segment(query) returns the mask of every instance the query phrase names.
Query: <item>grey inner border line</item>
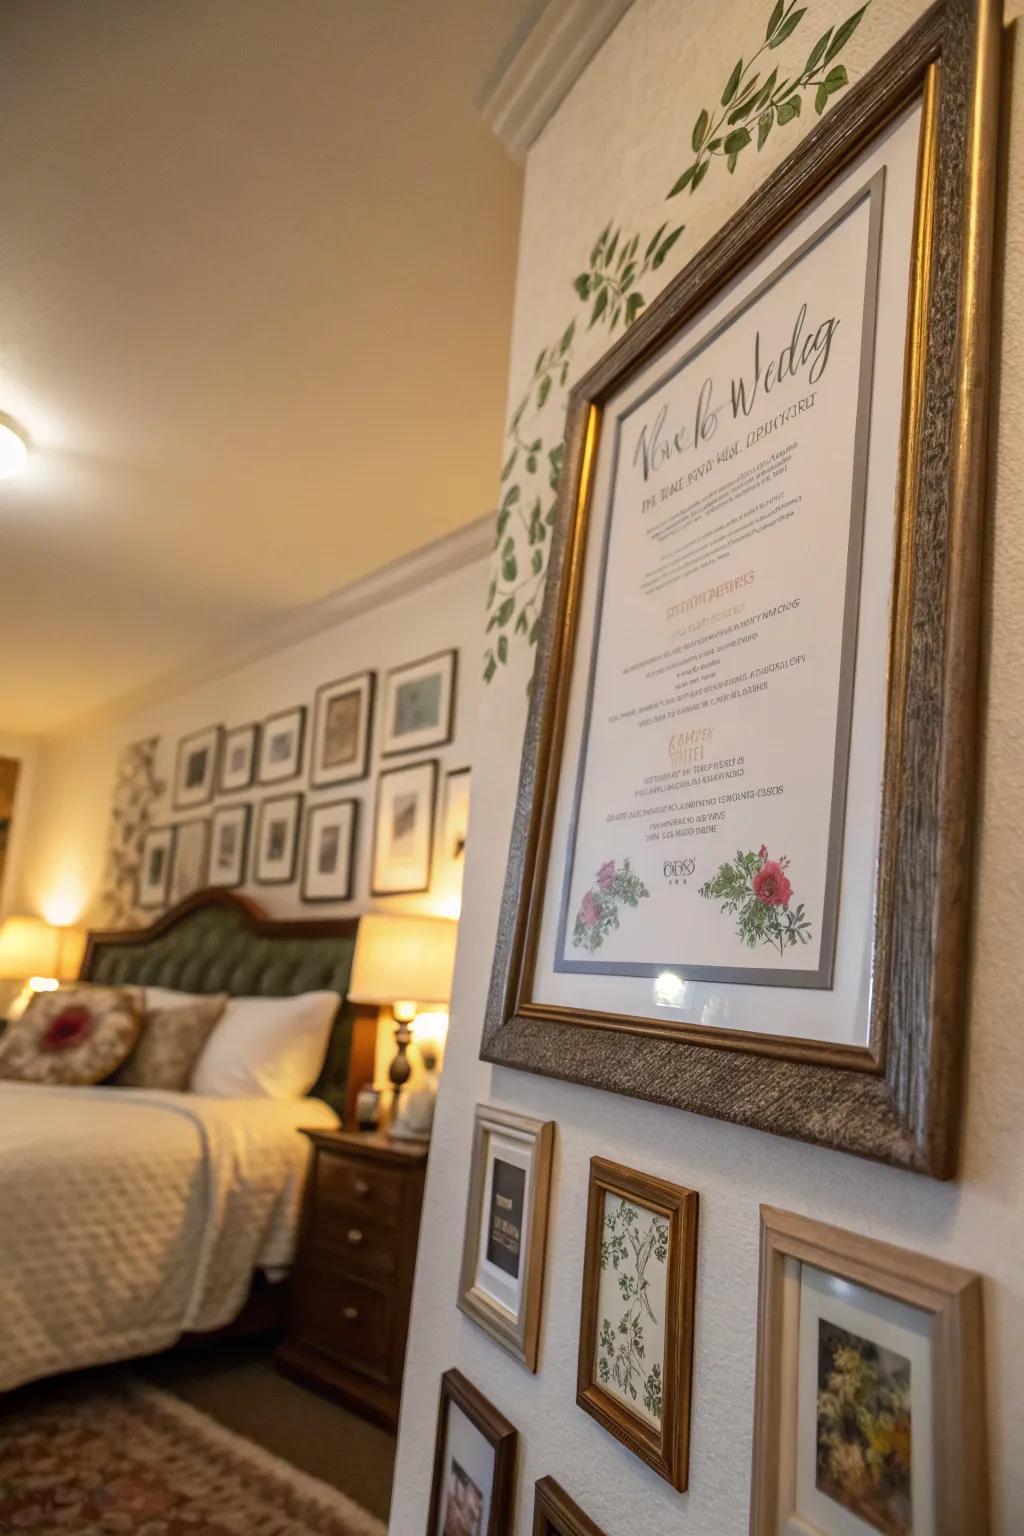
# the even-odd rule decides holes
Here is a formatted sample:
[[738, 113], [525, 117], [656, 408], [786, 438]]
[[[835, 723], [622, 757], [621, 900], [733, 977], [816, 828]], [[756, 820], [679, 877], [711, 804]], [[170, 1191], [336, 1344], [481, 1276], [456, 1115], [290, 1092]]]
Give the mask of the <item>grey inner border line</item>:
[[[616, 419], [611, 474], [599, 572], [592, 647], [578, 769], [574, 792], [556, 942], [554, 972], [652, 977], [668, 970], [687, 980], [824, 989], [832, 987], [836, 941], [854, 685], [875, 352], [876, 320], [886, 167], [882, 165], [863, 186], [703, 339], [654, 383]], [[622, 432], [626, 420], [744, 316], [785, 275], [831, 235], [866, 199], [870, 204], [850, 518], [836, 726], [832, 796], [818, 966], [816, 970], [755, 967], [704, 966], [671, 960], [659, 964], [565, 959], [573, 872], [575, 867], [579, 812], [587, 761]]]

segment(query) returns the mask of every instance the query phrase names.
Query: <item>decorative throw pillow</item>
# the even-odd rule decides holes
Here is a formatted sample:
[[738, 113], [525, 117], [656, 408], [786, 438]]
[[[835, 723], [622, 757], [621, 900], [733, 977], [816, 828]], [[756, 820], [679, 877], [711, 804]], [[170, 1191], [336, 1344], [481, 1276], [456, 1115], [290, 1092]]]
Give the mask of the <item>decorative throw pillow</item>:
[[210, 1033], [220, 1017], [228, 1000], [227, 993], [197, 998], [183, 1006], [145, 1010], [141, 1035], [132, 1053], [113, 1078], [117, 1086], [183, 1091], [188, 1088], [193, 1069]]
[[87, 1086], [103, 1082], [125, 1061], [137, 1042], [143, 1022], [136, 1001], [128, 990], [86, 985], [34, 995], [21, 1019], [8, 1026], [0, 1042], [0, 1079], [49, 1084]]

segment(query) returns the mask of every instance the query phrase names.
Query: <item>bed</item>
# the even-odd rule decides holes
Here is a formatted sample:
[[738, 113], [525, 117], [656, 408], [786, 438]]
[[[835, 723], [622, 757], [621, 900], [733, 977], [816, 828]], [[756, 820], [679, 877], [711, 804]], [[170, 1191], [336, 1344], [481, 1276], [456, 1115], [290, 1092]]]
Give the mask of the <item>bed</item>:
[[248, 1315], [267, 1321], [267, 1296], [282, 1297], [279, 1281], [291, 1264], [309, 1156], [303, 1129], [331, 1127], [350, 1116], [355, 1093], [373, 1074], [374, 1019], [348, 1005], [345, 995], [358, 923], [356, 919], [276, 922], [235, 894], [218, 891], [194, 895], [145, 930], [90, 934], [80, 979], [106, 985], [278, 999], [329, 988], [341, 998], [319, 1081], [303, 1099], [239, 1099], [125, 1087], [68, 1088], [0, 1082], [0, 1393], [44, 1376], [165, 1350], [186, 1335], [211, 1333], [245, 1324]]

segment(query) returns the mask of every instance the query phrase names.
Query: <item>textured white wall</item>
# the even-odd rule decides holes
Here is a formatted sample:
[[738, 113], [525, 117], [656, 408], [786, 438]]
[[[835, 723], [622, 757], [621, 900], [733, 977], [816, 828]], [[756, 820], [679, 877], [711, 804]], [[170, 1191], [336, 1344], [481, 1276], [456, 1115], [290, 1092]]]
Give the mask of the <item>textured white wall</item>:
[[[516, 1531], [530, 1531], [533, 1482], [549, 1472], [614, 1536], [739, 1536], [747, 1529], [756, 1318], [758, 1205], [766, 1201], [977, 1268], [986, 1275], [987, 1368], [995, 1533], [1008, 1536], [1024, 1529], [1024, 1038], [1019, 957], [1024, 947], [1024, 908], [1016, 889], [1024, 859], [1024, 689], [1024, 536], [1018, 490], [1024, 476], [1024, 198], [1024, 90], [1012, 101], [1006, 240], [997, 256], [1007, 314], [996, 345], [998, 438], [986, 573], [983, 714], [965, 1129], [960, 1178], [946, 1185], [687, 1114], [489, 1066], [477, 1054], [513, 807], [525, 706], [523, 664], [501, 675], [484, 695], [452, 1020], [429, 1174], [391, 1525], [392, 1536], [423, 1536], [440, 1373], [455, 1364], [520, 1428]], [[663, 205], [665, 192], [689, 160], [689, 136], [697, 111], [767, 21], [768, 0], [724, 0], [712, 7], [671, 0], [637, 0], [530, 153], [520, 252], [510, 396], [519, 399], [539, 350], [575, 311], [570, 285], [607, 218], [650, 231], [680, 203]], [[575, 1407], [575, 1374], [587, 1167], [597, 1153], [697, 1188], [701, 1197], [690, 1490], [678, 1496]], [[455, 1309], [473, 1106], [481, 1100], [556, 1120], [558, 1135], [539, 1372], [529, 1376]], [[680, 210], [689, 227], [660, 276], [671, 277], [810, 125], [811, 118], [773, 136], [760, 159], [749, 149], [732, 178], [719, 169]], [[912, 0], [875, 0], [844, 56], [856, 80], [925, 8]], [[798, 65], [819, 33], [854, 9], [853, 0], [809, 0]], [[1024, 63], [1018, 26], [1007, 33], [1007, 47]], [[1007, 0], [1007, 18], [1021, 16], [1021, 0]], [[588, 363], [605, 341], [592, 333]]]

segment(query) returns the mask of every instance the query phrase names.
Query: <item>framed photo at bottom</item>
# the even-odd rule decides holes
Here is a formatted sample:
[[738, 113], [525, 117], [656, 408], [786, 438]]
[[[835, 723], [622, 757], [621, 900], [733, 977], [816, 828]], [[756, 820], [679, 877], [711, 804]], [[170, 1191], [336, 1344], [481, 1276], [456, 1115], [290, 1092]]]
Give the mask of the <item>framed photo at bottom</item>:
[[604, 1536], [603, 1532], [565, 1492], [554, 1479], [549, 1476], [541, 1479], [536, 1483], [532, 1536]]
[[208, 879], [211, 887], [236, 888], [245, 882], [251, 815], [251, 805], [246, 802], [216, 808], [212, 818], [212, 846]]
[[299, 792], [266, 799], [260, 804], [253, 873], [258, 884], [284, 884], [294, 880], [297, 857], [298, 833], [302, 809], [303, 797]]
[[172, 904], [176, 904], [203, 887], [207, 883], [210, 832], [209, 818], [201, 817], [177, 824], [175, 831], [174, 857], [171, 876], [170, 899]]
[[371, 876], [371, 894], [375, 896], [421, 892], [430, 888], [438, 764], [435, 758], [409, 766], [381, 771], [378, 780]]
[[437, 1426], [427, 1536], [511, 1536], [518, 1432], [458, 1370], [451, 1369], [442, 1376]]
[[143, 910], [157, 910], [169, 903], [171, 872], [173, 862], [176, 830], [174, 826], [168, 825], [150, 829], [143, 840], [137, 877], [137, 887], [136, 898], [138, 907]]
[[311, 807], [308, 811], [301, 891], [302, 900], [308, 903], [349, 900], [353, 893], [354, 849], [359, 803], [352, 798]]
[[680, 1492], [687, 1488], [698, 1200], [696, 1192], [598, 1158], [591, 1159], [579, 1344], [577, 1405]]
[[989, 1530], [984, 1419], [981, 1277], [917, 1253], [762, 1205], [760, 1278], [751, 1516], [751, 1536], [945, 1536]]

